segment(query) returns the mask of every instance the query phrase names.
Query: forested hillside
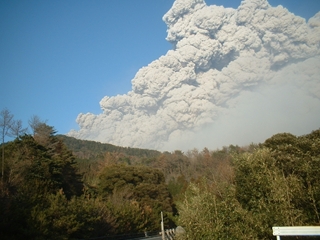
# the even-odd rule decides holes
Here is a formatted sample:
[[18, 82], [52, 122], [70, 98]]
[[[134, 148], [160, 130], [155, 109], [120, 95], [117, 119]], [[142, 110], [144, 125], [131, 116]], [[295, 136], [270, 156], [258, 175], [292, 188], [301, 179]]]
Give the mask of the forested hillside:
[[126, 237], [160, 230], [160, 211], [164, 212], [166, 229], [180, 225], [187, 231], [182, 239], [273, 239], [271, 226], [320, 225], [320, 129], [303, 136], [295, 136], [289, 133], [279, 133], [267, 139], [264, 143], [241, 147], [232, 145], [213, 151], [206, 148], [202, 150], [193, 149], [185, 153], [177, 150], [172, 153], [122, 148], [111, 145], [73, 139], [55, 134], [54, 128], [40, 121], [33, 126], [33, 134], [18, 134], [14, 140], [0, 145], [3, 152], [0, 191], [0, 239], [89, 239], [119, 236]]
[[[41, 122], [35, 126], [33, 135], [24, 134], [9, 142], [2, 145], [3, 153], [3, 175], [1, 175], [0, 224], [0, 233], [1, 239], [79, 239], [124, 234], [137, 234], [146, 231], [158, 231], [160, 211], [164, 211], [166, 216], [173, 216], [176, 212], [172, 198], [168, 190], [163, 173], [159, 170], [142, 166], [130, 166], [126, 163], [114, 162], [108, 162], [105, 158], [93, 161], [99, 163], [94, 170], [89, 168], [82, 173], [78, 170], [81, 165], [78, 160], [66, 146], [61, 137], [56, 136], [54, 128]], [[86, 181], [85, 174], [92, 176], [91, 182]], [[174, 225], [173, 221], [167, 217], [166, 224]], [[120, 156], [117, 152], [114, 156]]]
[[88, 158], [86, 159], [96, 158], [106, 153], [107, 152], [111, 152], [122, 153], [126, 155], [134, 156], [139, 157], [155, 157], [161, 154], [159, 151], [153, 150], [135, 148], [125, 147], [121, 147], [110, 144], [78, 139], [64, 135], [59, 135], [56, 137], [60, 138], [73, 153], [76, 157], [81, 158]]

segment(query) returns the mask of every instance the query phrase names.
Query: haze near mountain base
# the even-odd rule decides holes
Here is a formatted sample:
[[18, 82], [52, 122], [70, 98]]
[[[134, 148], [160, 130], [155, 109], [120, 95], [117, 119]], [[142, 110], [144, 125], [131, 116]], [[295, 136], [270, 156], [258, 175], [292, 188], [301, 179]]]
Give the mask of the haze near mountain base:
[[98, 115], [80, 113], [77, 118], [80, 130], [71, 130], [68, 135], [73, 137], [111, 143], [116, 145], [164, 150], [202, 148], [206, 146], [210, 148], [233, 144], [243, 145], [261, 141], [275, 133], [282, 132], [290, 132], [294, 134], [305, 134], [320, 127], [320, 12], [307, 21], [303, 18], [296, 16], [281, 6], [271, 7], [266, 0], [243, 0], [237, 10], [220, 6], [207, 6], [203, 0], [176, 0], [170, 10], [162, 17], [167, 26], [167, 39], [174, 46], [166, 54], [138, 71], [132, 82], [132, 90], [126, 94], [103, 98], [100, 102], [102, 113]]

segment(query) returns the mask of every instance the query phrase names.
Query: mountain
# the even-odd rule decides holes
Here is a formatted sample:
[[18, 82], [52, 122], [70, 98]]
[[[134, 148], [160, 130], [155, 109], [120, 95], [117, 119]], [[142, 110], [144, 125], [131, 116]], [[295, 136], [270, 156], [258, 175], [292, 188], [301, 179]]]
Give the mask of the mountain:
[[88, 159], [95, 158], [104, 154], [107, 152], [117, 153], [121, 153], [130, 156], [150, 158], [160, 156], [161, 152], [154, 150], [143, 149], [137, 148], [123, 147], [112, 145], [112, 144], [96, 142], [96, 141], [83, 140], [68, 136], [64, 135], [58, 135], [58, 139], [59, 137], [73, 153], [76, 157], [81, 158], [86, 158]]

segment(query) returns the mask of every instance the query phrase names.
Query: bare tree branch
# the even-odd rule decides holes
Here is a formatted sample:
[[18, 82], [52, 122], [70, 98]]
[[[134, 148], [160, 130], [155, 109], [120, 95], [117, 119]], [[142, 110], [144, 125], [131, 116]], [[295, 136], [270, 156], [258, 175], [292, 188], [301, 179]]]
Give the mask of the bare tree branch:
[[10, 132], [9, 130], [9, 135], [14, 137], [17, 138], [25, 133], [26, 133], [28, 128], [23, 128], [22, 121], [20, 120], [16, 120], [18, 121], [13, 121], [11, 125]]
[[31, 127], [32, 132], [33, 136], [35, 135], [36, 131], [36, 129], [40, 126], [38, 125], [44, 124], [48, 121], [45, 121], [41, 120], [39, 116], [35, 115], [31, 116], [31, 117], [28, 122], [30, 127]]
[[2, 176], [2, 185], [4, 182], [3, 183], [4, 178], [4, 145], [5, 137], [8, 136], [9, 131], [11, 128], [13, 120], [13, 116], [7, 108], [4, 108], [0, 113], [0, 125], [2, 141], [2, 172], [1, 170]]

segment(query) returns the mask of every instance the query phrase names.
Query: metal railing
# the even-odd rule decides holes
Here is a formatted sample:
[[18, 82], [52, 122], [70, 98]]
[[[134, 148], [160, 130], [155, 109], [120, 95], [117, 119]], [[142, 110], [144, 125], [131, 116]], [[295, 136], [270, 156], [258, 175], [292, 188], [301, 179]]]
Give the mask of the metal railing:
[[281, 236], [320, 236], [320, 226], [284, 226], [282, 227], [272, 227], [274, 237], [275, 235], [277, 239], [277, 240], [281, 240], [280, 237]]
[[175, 229], [165, 229], [165, 230], [159, 233], [162, 237], [163, 240], [174, 240], [175, 236]]

